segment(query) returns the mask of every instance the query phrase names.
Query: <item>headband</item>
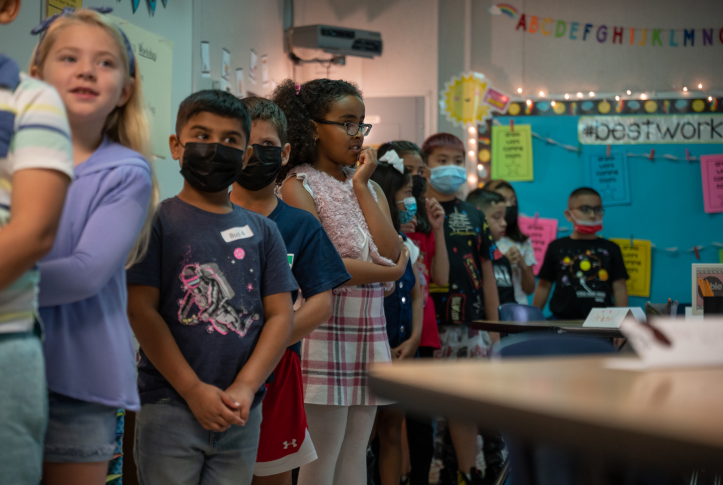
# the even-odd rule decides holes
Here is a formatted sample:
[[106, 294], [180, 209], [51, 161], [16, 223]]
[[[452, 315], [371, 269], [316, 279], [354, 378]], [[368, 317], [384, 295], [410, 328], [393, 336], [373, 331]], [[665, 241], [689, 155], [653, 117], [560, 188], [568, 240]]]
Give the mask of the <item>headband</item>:
[[391, 149], [384, 154], [379, 160], [380, 161], [385, 162], [403, 174], [405, 169], [402, 158], [400, 158], [395, 150]]
[[[62, 11], [47, 18], [41, 21], [36, 27], [31, 30], [31, 35], [36, 35], [41, 34], [40, 40], [39, 40], [34, 61], [34, 64], [37, 65], [40, 51], [40, 45], [44, 39], [46, 33], [54, 21], [61, 17], [70, 15], [74, 13], [75, 9], [71, 7], [65, 7]], [[131, 77], [135, 77], [135, 58], [129, 41], [123, 30], [116, 26], [123, 39], [129, 60], [129, 72]], [[107, 14], [114, 10], [110, 7], [90, 7], [87, 9], [95, 11], [101, 14]]]

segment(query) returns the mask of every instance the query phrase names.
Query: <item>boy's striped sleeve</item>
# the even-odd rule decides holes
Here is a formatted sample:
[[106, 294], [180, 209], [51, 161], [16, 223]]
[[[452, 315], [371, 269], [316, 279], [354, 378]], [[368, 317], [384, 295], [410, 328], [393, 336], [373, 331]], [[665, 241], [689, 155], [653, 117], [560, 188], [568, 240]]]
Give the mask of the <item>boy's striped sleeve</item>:
[[41, 81], [23, 76], [15, 92], [15, 135], [11, 143], [10, 151], [13, 155], [13, 171], [42, 168], [59, 171], [73, 178], [73, 156], [70, 130], [64, 105], [60, 97], [54, 88]]

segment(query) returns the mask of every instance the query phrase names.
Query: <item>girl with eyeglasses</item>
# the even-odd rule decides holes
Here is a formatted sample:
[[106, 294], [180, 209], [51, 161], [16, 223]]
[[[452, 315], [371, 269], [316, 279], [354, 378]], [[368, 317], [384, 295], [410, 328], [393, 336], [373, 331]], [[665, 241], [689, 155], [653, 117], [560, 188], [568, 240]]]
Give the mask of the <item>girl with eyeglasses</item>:
[[366, 450], [378, 404], [389, 404], [370, 393], [367, 370], [370, 364], [391, 362], [391, 354], [386, 332], [383, 306], [385, 282], [394, 282], [401, 278], [407, 266], [408, 251], [402, 244], [393, 224], [388, 201], [380, 186], [369, 180], [377, 165], [376, 150], [362, 145], [372, 126], [364, 123], [365, 109], [361, 94], [355, 85], [339, 80], [318, 79], [299, 85], [287, 79], [274, 91], [273, 100], [284, 112], [288, 121], [288, 140], [291, 145], [290, 160], [279, 178], [279, 194], [287, 204], [306, 210], [319, 219], [353, 278], [343, 286], [333, 290], [333, 313], [330, 319], [302, 341], [301, 361], [308, 428], [319, 459], [300, 468], [298, 485], [366, 484]]

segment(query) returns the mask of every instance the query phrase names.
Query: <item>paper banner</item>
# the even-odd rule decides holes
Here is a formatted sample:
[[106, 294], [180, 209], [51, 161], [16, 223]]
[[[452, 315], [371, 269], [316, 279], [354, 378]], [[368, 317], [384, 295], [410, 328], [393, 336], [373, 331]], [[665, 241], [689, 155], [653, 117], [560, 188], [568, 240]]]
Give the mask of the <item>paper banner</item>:
[[719, 154], [717, 155], [704, 155], [700, 157], [701, 161], [701, 173], [703, 188], [704, 208], [706, 213], [718, 213], [723, 212], [723, 155]]
[[701, 115], [692, 114], [669, 116], [664, 115], [604, 116], [581, 116], [578, 121], [578, 139], [580, 143], [588, 145], [672, 144], [698, 144], [723, 143], [723, 115], [717, 114]]
[[172, 132], [171, 119], [171, 96], [172, 74], [173, 46], [172, 42], [140, 28], [122, 19], [109, 15], [109, 19], [123, 30], [127, 36], [137, 60], [140, 72], [145, 106], [151, 130], [151, 147], [154, 155], [164, 158], [168, 150], [168, 135]]
[[629, 296], [650, 297], [651, 268], [651, 242], [648, 240], [643, 240], [633, 239], [631, 248], [631, 239], [610, 238], [611, 241], [619, 245], [621, 249], [626, 269], [630, 278], [627, 280], [627, 288]]
[[[516, 101], [509, 104], [505, 114], [513, 116], [560, 116], [564, 115], [605, 117], [609, 118], [622, 115], [648, 115], [697, 114], [702, 127], [707, 127], [710, 121], [705, 119], [706, 114], [723, 112], [723, 98], [714, 96], [703, 96], [699, 93], [689, 92], [690, 96], [685, 99], [658, 97], [646, 100], [634, 99], [603, 99], [573, 100], [565, 99], [560, 95], [547, 100], [530, 101], [530, 105], [525, 101]], [[690, 135], [690, 127], [686, 127], [686, 136]], [[720, 125], [716, 125], [716, 130], [720, 130]], [[600, 134], [604, 137], [604, 129]]]
[[227, 49], [223, 48], [222, 51], [222, 63], [221, 78], [228, 81], [230, 77], [230, 53]]
[[244, 79], [243, 76], [243, 68], [237, 68], [235, 72], [236, 72], [236, 97], [242, 98], [246, 96]]
[[544, 259], [545, 254], [550, 243], [557, 238], [557, 233], [558, 219], [553, 219], [533, 218], [521, 216], [518, 219], [519, 229], [530, 238], [533, 248], [535, 257], [537, 262], [533, 269], [534, 274], [538, 275]]
[[621, 153], [616, 153], [609, 156], [604, 156], [590, 155], [587, 169], [588, 181], [589, 185], [600, 193], [602, 200], [604, 206], [615, 205], [630, 205], [631, 199], [627, 160], [625, 154]]
[[268, 86], [270, 79], [269, 80], [268, 61], [268, 55], [262, 55], [260, 59], [261, 63], [261, 72], [262, 86]]
[[148, 0], [150, 11], [151, 9], [151, 16], [154, 16], [155, 12], [156, 4], [156, 0]]
[[492, 126], [492, 179], [503, 179], [509, 181], [533, 181], [533, 166], [531, 132], [530, 125], [517, 125], [512, 132], [510, 126]]
[[253, 84], [256, 84], [256, 80], [258, 63], [258, 57], [255, 51], [251, 48], [250, 54], [250, 58], [248, 75], [250, 80]]
[[202, 78], [211, 78], [210, 59], [210, 44], [206, 41], [201, 41], [201, 72]]

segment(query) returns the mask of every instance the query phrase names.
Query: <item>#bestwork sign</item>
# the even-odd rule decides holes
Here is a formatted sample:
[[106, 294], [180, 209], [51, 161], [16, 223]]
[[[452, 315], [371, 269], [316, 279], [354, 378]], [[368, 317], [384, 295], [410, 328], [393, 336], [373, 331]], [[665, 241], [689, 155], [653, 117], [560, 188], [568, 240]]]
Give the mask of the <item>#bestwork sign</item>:
[[644, 115], [628, 116], [580, 116], [578, 123], [578, 138], [581, 144], [591, 145], [652, 144], [702, 144], [723, 143], [723, 115], [713, 115], [698, 114], [694, 115], [672, 116], [658, 115], [648, 116]]

